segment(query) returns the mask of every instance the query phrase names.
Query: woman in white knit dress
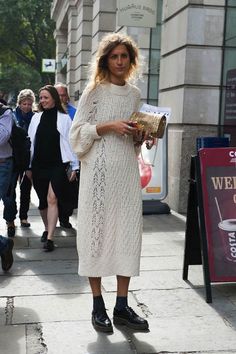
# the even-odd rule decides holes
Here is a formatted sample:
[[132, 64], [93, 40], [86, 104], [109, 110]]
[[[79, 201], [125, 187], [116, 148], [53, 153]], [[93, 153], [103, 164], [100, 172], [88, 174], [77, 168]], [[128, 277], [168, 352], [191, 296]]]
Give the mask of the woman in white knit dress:
[[96, 330], [107, 332], [113, 331], [111, 322], [106, 312], [101, 292], [101, 276], [117, 275], [117, 299], [113, 315], [113, 321], [117, 324], [125, 324], [131, 328], [144, 330], [148, 330], [148, 323], [145, 319], [141, 318], [128, 306], [127, 299], [130, 277], [139, 275], [141, 246], [142, 224], [142, 205], [140, 179], [137, 158], [139, 148], [143, 141], [136, 127], [132, 126], [129, 121], [130, 114], [138, 110], [140, 103], [140, 93], [137, 87], [126, 82], [136, 71], [138, 64], [138, 49], [130, 37], [119, 34], [109, 34], [101, 40], [97, 53], [95, 67], [90, 82], [81, 96], [75, 117], [70, 132], [70, 139], [73, 149], [81, 162], [80, 190], [79, 194], [77, 244], [79, 259], [79, 275], [88, 276], [93, 295], [93, 302], [92, 323]]

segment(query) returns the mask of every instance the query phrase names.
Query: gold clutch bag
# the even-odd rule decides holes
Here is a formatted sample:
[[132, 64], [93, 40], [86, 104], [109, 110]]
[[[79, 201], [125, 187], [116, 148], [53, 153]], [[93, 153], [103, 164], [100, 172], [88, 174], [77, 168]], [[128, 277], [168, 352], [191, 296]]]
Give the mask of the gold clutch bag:
[[149, 135], [155, 138], [163, 138], [166, 126], [166, 116], [164, 115], [156, 114], [152, 114], [140, 112], [135, 112], [131, 115], [130, 120], [135, 123], [136, 123], [138, 130], [141, 130], [149, 133]]

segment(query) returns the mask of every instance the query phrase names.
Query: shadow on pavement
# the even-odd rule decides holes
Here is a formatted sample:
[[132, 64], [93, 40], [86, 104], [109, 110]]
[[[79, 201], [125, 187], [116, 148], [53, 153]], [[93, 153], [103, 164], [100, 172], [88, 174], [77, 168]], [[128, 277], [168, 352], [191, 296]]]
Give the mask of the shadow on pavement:
[[[134, 333], [140, 333], [127, 328], [126, 326], [114, 326], [114, 331], [117, 330], [121, 332], [124, 338], [124, 342], [114, 342], [112, 334], [97, 333], [97, 338], [96, 342], [89, 343], [87, 347], [87, 354], [126, 354], [151, 353], [155, 353], [155, 348], [146, 342], [138, 340]], [[141, 332], [144, 333], [146, 332]]]

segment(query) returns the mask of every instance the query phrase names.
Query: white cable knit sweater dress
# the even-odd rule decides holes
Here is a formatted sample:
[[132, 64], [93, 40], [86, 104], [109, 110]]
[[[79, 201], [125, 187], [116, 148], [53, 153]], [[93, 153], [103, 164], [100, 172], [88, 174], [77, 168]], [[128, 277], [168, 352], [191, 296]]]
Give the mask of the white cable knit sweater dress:
[[79, 196], [77, 234], [77, 244], [79, 259], [79, 274], [83, 276], [96, 277], [115, 275], [134, 276], [139, 274], [141, 246], [142, 224], [142, 204], [140, 180], [137, 158], [132, 136], [121, 136], [112, 132], [101, 137], [97, 134], [96, 125], [103, 122], [115, 120], [128, 120], [131, 113], [138, 110], [140, 102], [140, 91], [134, 86], [127, 83], [123, 86], [119, 86], [109, 83], [100, 85], [90, 92], [84, 92], [80, 99], [76, 114], [70, 132], [70, 139], [73, 149], [81, 162], [80, 189]]

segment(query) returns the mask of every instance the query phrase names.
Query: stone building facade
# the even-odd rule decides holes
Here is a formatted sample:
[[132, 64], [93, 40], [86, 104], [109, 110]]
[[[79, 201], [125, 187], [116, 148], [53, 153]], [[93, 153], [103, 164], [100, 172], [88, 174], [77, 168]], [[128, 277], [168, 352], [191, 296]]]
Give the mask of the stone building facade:
[[[166, 200], [170, 208], [182, 213], [186, 213], [190, 157], [196, 153], [196, 136], [216, 136], [219, 132], [219, 125], [222, 121], [222, 105], [225, 85], [224, 76], [227, 71], [224, 67], [226, 16], [226, 9], [230, 8], [234, 14], [236, 4], [229, 0], [157, 0], [157, 25], [156, 29], [132, 27], [117, 27], [117, 5], [116, 0], [53, 0], [51, 14], [56, 23], [55, 37], [57, 46], [56, 53], [57, 71], [55, 80], [65, 82], [68, 86], [72, 100], [76, 104], [84, 88], [88, 73], [88, 64], [91, 60], [103, 35], [108, 32], [119, 31], [125, 32], [132, 36], [137, 43], [145, 60], [144, 74], [143, 79], [138, 82], [142, 95], [142, 100], [151, 104], [172, 108], [172, 115], [168, 130], [168, 194]], [[235, 41], [231, 46], [236, 47]]]

